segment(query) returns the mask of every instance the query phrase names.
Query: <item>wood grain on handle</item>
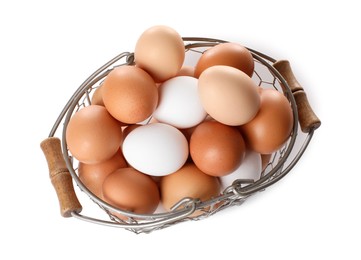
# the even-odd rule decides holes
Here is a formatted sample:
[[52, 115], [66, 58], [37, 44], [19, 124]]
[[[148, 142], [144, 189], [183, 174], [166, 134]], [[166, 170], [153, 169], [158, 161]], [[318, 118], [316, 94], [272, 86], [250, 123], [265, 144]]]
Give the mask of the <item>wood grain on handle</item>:
[[69, 172], [62, 154], [60, 140], [55, 137], [50, 137], [42, 141], [40, 145], [46, 158], [48, 165], [50, 178], [56, 192], [59, 201], [61, 214], [64, 217], [71, 217], [71, 212], [75, 211], [75, 212], [79, 213], [82, 209], [82, 207], [78, 200], [73, 187], [72, 178]]
[[303, 88], [299, 83], [294, 75], [290, 65], [289, 61], [285, 60], [281, 60], [274, 63], [273, 65], [279, 72], [287, 82], [294, 96], [297, 105], [299, 121], [301, 128], [303, 132], [307, 133], [318, 128], [321, 124], [320, 120], [314, 112], [312, 108], [309, 103], [307, 96]]

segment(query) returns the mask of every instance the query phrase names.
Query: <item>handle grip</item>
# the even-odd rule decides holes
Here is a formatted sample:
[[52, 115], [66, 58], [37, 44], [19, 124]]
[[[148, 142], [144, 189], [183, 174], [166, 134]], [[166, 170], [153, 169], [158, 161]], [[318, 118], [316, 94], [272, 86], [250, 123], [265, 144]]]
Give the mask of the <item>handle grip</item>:
[[55, 137], [50, 137], [41, 142], [40, 146], [46, 158], [48, 164], [49, 172], [49, 176], [51, 180], [53, 186], [57, 194], [60, 206], [60, 212], [63, 217], [71, 217], [71, 212], [76, 211], [74, 212], [81, 213], [82, 207], [78, 200], [74, 190], [72, 179], [67, 167], [61, 151], [61, 147], [60, 140]]
[[288, 84], [294, 96], [297, 105], [299, 121], [301, 128], [303, 132], [307, 133], [318, 128], [321, 124], [320, 120], [314, 112], [309, 102], [306, 94], [303, 88], [299, 83], [294, 75], [290, 65], [289, 61], [285, 60], [278, 60], [273, 65], [284, 78]]

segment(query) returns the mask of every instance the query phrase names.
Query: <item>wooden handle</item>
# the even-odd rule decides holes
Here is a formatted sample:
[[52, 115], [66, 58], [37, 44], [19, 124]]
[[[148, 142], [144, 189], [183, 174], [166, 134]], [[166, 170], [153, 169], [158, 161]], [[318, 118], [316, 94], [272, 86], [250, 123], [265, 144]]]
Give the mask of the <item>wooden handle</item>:
[[72, 178], [69, 172], [62, 154], [60, 140], [55, 137], [50, 137], [41, 142], [40, 146], [46, 158], [48, 165], [50, 178], [53, 185], [57, 194], [60, 206], [61, 215], [64, 217], [71, 217], [71, 212], [74, 211], [78, 213], [82, 211], [82, 207], [78, 200], [73, 187]]
[[297, 105], [298, 111], [298, 115], [301, 128], [303, 132], [307, 133], [318, 128], [321, 124], [320, 120], [314, 112], [308, 101], [307, 96], [303, 88], [299, 83], [294, 75], [290, 65], [289, 61], [285, 60], [281, 60], [274, 63], [273, 65], [279, 72], [287, 82], [294, 96]]

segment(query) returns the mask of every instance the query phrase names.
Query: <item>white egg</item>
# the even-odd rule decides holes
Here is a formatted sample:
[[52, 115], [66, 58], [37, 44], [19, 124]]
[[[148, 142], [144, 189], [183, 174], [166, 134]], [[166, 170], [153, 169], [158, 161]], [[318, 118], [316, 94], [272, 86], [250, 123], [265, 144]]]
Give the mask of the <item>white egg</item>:
[[207, 115], [200, 101], [198, 93], [198, 79], [188, 76], [177, 76], [166, 81], [159, 86], [159, 99], [158, 106], [152, 116], [160, 122], [169, 124], [181, 129], [193, 127], [203, 121]]
[[262, 169], [262, 165], [261, 156], [260, 154], [250, 150], [247, 150], [246, 153], [245, 158], [237, 169], [231, 173], [225, 176], [220, 177], [220, 181], [222, 189], [223, 190], [232, 184], [235, 180], [240, 179], [248, 179], [256, 181], [260, 178]]
[[124, 157], [130, 165], [139, 171], [152, 176], [162, 176], [170, 174], [176, 171], [182, 167], [188, 158], [188, 142], [184, 135], [176, 128], [170, 125], [162, 123], [153, 123], [151, 124], [143, 125], [136, 128], [129, 133], [124, 140], [122, 146]]

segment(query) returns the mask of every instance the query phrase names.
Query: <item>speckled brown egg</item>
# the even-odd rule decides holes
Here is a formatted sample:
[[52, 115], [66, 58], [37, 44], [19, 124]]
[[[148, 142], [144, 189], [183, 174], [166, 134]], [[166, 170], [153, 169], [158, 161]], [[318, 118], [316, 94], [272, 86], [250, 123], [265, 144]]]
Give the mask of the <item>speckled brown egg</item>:
[[140, 68], [133, 66], [121, 66], [114, 69], [109, 73], [102, 86], [102, 94], [104, 105], [112, 116], [123, 123], [130, 124], [138, 123], [150, 117], [158, 103], [158, 92], [156, 84], [150, 75]]
[[271, 154], [280, 148], [288, 140], [293, 128], [293, 115], [290, 103], [284, 95], [276, 90], [272, 89], [264, 89], [260, 91], [260, 107], [259, 111], [253, 120], [246, 124], [241, 126], [240, 127], [242, 133], [248, 146], [255, 151], [262, 154]]
[[246, 147], [242, 136], [236, 128], [222, 124], [216, 121], [205, 121], [197, 126], [192, 133], [190, 140], [190, 154], [193, 161], [198, 168], [205, 173], [214, 176], [224, 176], [235, 170], [241, 163], [245, 155]]

